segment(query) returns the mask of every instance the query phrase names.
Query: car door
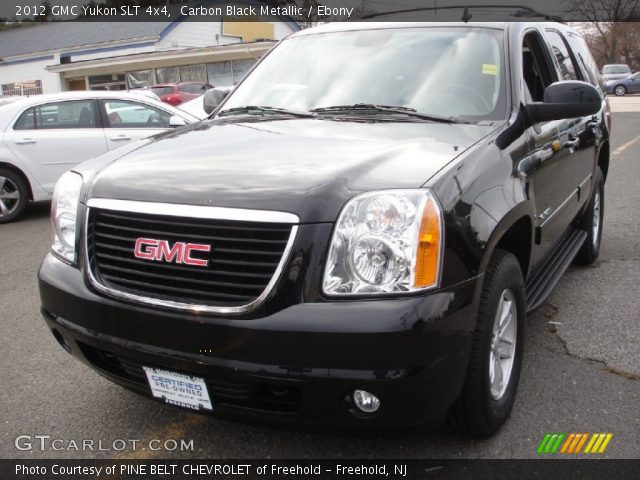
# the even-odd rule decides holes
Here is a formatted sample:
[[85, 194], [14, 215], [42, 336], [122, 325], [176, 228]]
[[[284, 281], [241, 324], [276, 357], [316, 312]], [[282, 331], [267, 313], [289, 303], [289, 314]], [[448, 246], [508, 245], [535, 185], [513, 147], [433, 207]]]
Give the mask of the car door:
[[170, 119], [173, 114], [166, 110], [141, 102], [133, 100], [111, 99], [100, 99], [106, 139], [109, 150], [117, 148], [131, 141], [141, 139], [162, 132], [170, 127]]
[[98, 111], [96, 99], [79, 99], [45, 103], [31, 107], [22, 112], [10, 128], [4, 134], [6, 144], [19, 159], [32, 173], [47, 193], [53, 193], [55, 184], [61, 175], [79, 163], [106, 152], [107, 146]]
[[[597, 149], [596, 134], [597, 116], [586, 116], [573, 119], [573, 126], [567, 140], [562, 145], [567, 151], [567, 167], [573, 177], [578, 193], [578, 211], [589, 200], [590, 188], [593, 172], [593, 167], [596, 161]], [[588, 75], [582, 71], [575, 53], [571, 48], [567, 38], [559, 30], [548, 28], [546, 32], [548, 42], [555, 56], [559, 75], [561, 80], [579, 80], [590, 83]]]
[[640, 93], [640, 73], [635, 73], [637, 74], [632, 75], [627, 82], [627, 89], [629, 93]]
[[[530, 126], [527, 131], [530, 148], [530, 154], [519, 163], [518, 170], [532, 183], [535, 212], [536, 244], [532, 253], [534, 264], [542, 257], [560, 240], [571, 221], [578, 213], [579, 207], [577, 190], [579, 182], [579, 175], [571, 158], [575, 151], [576, 130], [574, 119], [543, 122]], [[531, 30], [524, 36], [522, 58], [524, 86], [527, 102], [542, 102], [545, 88], [559, 78], [552, 60], [552, 53], [547, 48], [546, 43], [537, 30]]]

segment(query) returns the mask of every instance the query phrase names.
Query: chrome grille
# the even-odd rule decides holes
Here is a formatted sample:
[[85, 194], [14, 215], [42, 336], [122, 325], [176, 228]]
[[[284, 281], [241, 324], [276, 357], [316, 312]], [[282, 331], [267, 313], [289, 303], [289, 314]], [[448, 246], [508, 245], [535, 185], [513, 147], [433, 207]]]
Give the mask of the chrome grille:
[[[291, 223], [247, 220], [236, 221], [228, 219], [233, 213], [233, 209], [220, 209], [211, 207], [196, 207], [198, 217], [187, 216], [191, 207], [184, 206], [184, 216], [159, 214], [162, 208], [149, 208], [153, 213], [141, 212], [149, 205], [139, 202], [111, 201], [115, 207], [135, 205], [134, 211], [105, 208], [105, 201], [95, 201], [93, 207], [90, 201], [87, 216], [86, 246], [90, 277], [94, 286], [106, 293], [130, 299], [168, 307], [226, 312], [246, 311], [256, 306], [264, 299], [275, 282], [283, 266], [294, 238], [297, 227]], [[173, 244], [180, 242], [211, 245], [211, 252], [194, 252], [194, 258], [208, 261], [207, 267], [136, 258], [134, 254], [135, 244], [138, 238], [158, 239]], [[211, 208], [212, 215], [224, 210], [223, 218], [202, 218], [206, 208]], [[255, 219], [268, 218], [271, 212], [255, 211]]]

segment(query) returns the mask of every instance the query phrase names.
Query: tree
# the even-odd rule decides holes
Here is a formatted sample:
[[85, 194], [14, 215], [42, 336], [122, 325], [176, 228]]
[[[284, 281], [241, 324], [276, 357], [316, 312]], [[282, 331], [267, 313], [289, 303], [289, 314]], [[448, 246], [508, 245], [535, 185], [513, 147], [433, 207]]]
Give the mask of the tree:
[[[640, 17], [640, 0], [571, 0], [571, 15], [585, 21], [587, 25], [585, 33], [597, 61], [600, 65], [610, 63], [624, 63], [629, 62], [629, 55], [637, 57], [637, 52], [632, 52], [640, 47], [637, 41], [639, 24], [632, 22]], [[627, 58], [626, 62], [621, 61], [623, 56]], [[632, 43], [635, 38], [636, 44]]]

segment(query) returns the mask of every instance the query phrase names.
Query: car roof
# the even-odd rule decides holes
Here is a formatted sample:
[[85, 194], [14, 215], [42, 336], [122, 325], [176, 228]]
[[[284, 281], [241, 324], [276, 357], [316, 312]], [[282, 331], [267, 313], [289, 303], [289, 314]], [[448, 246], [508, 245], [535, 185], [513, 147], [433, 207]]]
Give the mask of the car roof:
[[[145, 103], [168, 111], [174, 114], [189, 118], [194, 122], [200, 119], [191, 114], [145, 95], [126, 91], [108, 91], [90, 90], [88, 91], [71, 91], [55, 93], [34, 95], [26, 97], [22, 97], [18, 100], [1, 106], [0, 125], [0, 131], [4, 130], [4, 125], [5, 121], [16, 113], [32, 106], [59, 101], [90, 99], [104, 99], [127, 100], [136, 101], [140, 103]], [[9, 113], [7, 117], [4, 116]]]
[[26, 104], [32, 104], [47, 103], [53, 101], [78, 99], [97, 98], [118, 99], [139, 100], [144, 99], [153, 101], [153, 99], [142, 94], [125, 91], [84, 90], [86, 91], [70, 91], [46, 94], [30, 95], [32, 96], [23, 97], [17, 101]]
[[289, 37], [296, 37], [324, 33], [371, 30], [388, 29], [396, 29], [419, 28], [445, 26], [479, 26], [483, 27], [504, 29], [506, 26], [506, 22], [495, 22], [491, 23], [483, 22], [470, 23], [452, 22], [358, 22], [334, 22], [313, 27], [294, 33]]
[[318, 34], [338, 32], [359, 31], [387, 29], [433, 28], [444, 27], [467, 27], [484, 28], [504, 30], [510, 26], [514, 26], [523, 29], [533, 25], [537, 25], [541, 27], [547, 27], [552, 26], [561, 30], [576, 33], [576, 30], [565, 24], [557, 22], [485, 22], [478, 21], [474, 22], [378, 22], [366, 21], [368, 22], [337, 22], [324, 24], [299, 31], [289, 36], [288, 38]]

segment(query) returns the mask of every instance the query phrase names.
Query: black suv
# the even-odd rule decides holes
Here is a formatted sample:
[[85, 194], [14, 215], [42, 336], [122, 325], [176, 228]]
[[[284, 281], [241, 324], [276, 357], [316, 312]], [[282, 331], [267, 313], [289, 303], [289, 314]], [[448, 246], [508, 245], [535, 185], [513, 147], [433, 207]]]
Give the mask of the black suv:
[[42, 312], [54, 336], [65, 349], [109, 379], [133, 390], [183, 408], [289, 422], [349, 426], [387, 426], [434, 423], [448, 416], [460, 430], [484, 437], [498, 430], [512, 410], [521, 368], [526, 314], [544, 301], [572, 261], [587, 265], [598, 257], [603, 222], [604, 186], [609, 164], [609, 112], [595, 64], [581, 35], [560, 23], [450, 24], [329, 24], [300, 32], [279, 43], [222, 102], [208, 120], [134, 143], [88, 162], [65, 175], [57, 185], [52, 212], [55, 241], [39, 272]]

